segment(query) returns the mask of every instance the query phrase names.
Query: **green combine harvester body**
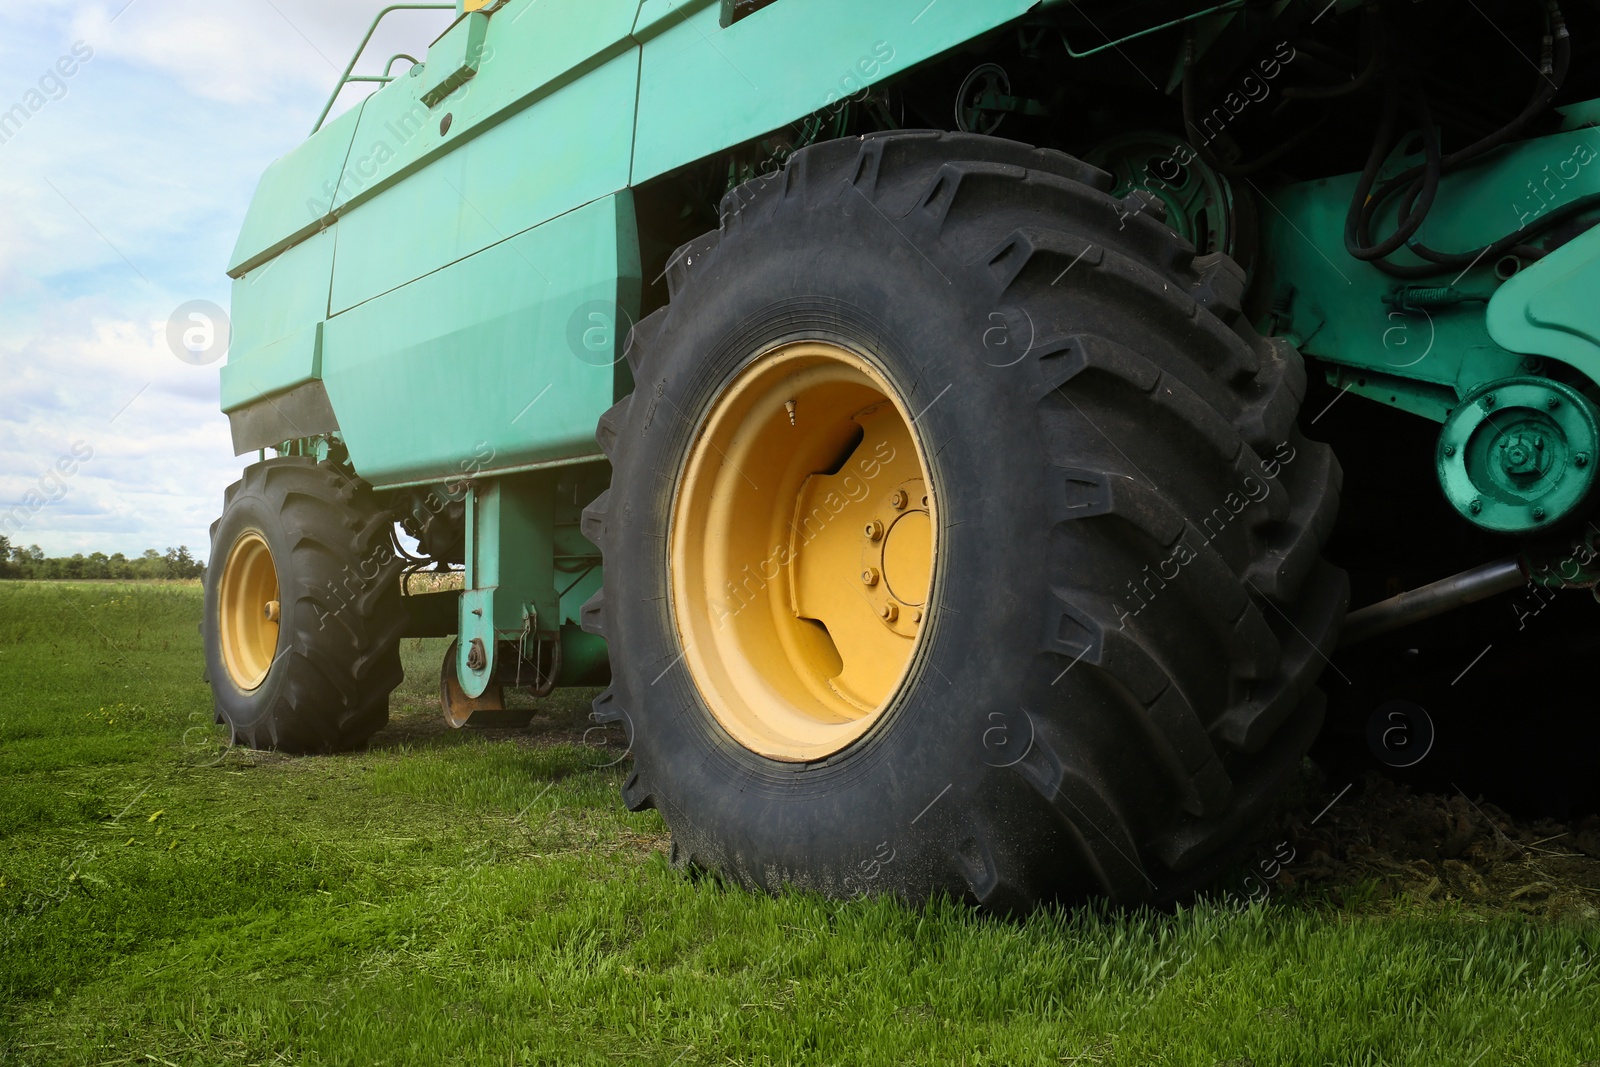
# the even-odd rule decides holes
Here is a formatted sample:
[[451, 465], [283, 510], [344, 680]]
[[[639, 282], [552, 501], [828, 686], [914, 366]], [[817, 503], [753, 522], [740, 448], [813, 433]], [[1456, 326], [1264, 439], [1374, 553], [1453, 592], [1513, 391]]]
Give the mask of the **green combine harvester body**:
[[[612, 480], [605, 413], [632, 395], [636, 437], [641, 398], [661, 398], [663, 385], [636, 376], [633, 327], [667, 305], [672, 272], [692, 268], [700, 238], [796, 176], [791, 160], [867, 133], [935, 127], [1058, 147], [1114, 175], [1118, 235], [1160, 219], [1203, 255], [1238, 261], [1242, 322], [1307, 356], [1319, 406], [1379, 404], [1439, 426], [1433, 455], [1376, 439], [1332, 445], [1430, 471], [1465, 528], [1500, 536], [1522, 563], [1459, 595], [1466, 600], [1520, 584], [1593, 585], [1585, 533], [1570, 534], [1591, 509], [1600, 440], [1600, 230], [1583, 224], [1600, 210], [1600, 99], [1545, 109], [1468, 164], [1429, 168], [1438, 155], [1422, 93], [1406, 88], [1401, 42], [1384, 39], [1379, 6], [1346, 0], [1125, 4], [1029, 0], [510, 0], [469, 3], [424, 56], [341, 115], [275, 163], [262, 178], [231, 259], [233, 336], [221, 389], [237, 452], [311, 457], [350, 476], [420, 543], [419, 562], [464, 569], [464, 590], [407, 594], [405, 633], [458, 638], [444, 673], [466, 720], [527, 668], [543, 686], [603, 684], [613, 670], [598, 613], [605, 576], [597, 521], [583, 517]], [[1369, 100], [1360, 129], [1312, 118], [1264, 166], [1241, 165], [1234, 136], [1282, 109], [1353, 97]], [[1520, 55], [1503, 39], [1506, 83], [1555, 82], [1569, 29], [1555, 6], [1528, 2], [1528, 20], [1544, 17], [1543, 55]], [[1388, 140], [1365, 180], [1360, 174], [1379, 78], [1394, 73]], [[1352, 236], [1352, 199], [1408, 171], [1422, 176], [1409, 196], [1387, 195]], [[1413, 210], [1427, 219], [1374, 264], [1346, 249], [1397, 230]], [[1326, 32], [1357, 61], [1339, 83], [1333, 47], [1296, 48]], [[1019, 360], [1048, 330], [1030, 318], [1026, 340], [1007, 322]], [[1456, 594], [1424, 589], [1422, 617]], [[1469, 109], [1450, 96], [1449, 122], [1470, 127]], [[668, 395], [652, 419], [682, 419]], [[1313, 71], [1324, 85], [1290, 89]], [[1355, 156], [1327, 145], [1358, 139]]]

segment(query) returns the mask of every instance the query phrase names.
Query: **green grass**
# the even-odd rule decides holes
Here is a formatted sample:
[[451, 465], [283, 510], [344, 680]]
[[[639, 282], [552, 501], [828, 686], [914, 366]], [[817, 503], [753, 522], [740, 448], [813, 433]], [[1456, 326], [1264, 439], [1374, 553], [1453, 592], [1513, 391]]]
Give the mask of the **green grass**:
[[408, 681], [396, 700], [395, 722], [364, 754], [300, 759], [225, 750], [200, 676], [198, 587], [0, 583], [0, 1064], [728, 1064], [1281, 1064], [1572, 1065], [1600, 1059], [1599, 930], [1439, 909], [1336, 908], [1279, 896], [1245, 911], [1210, 903], [1172, 913], [1053, 912], [1010, 923], [940, 903], [916, 910], [887, 899], [833, 903], [805, 895], [755, 896], [671, 870], [659, 817], [624, 812], [616, 797], [624, 765], [596, 769], [598, 752], [573, 743], [587, 693], [562, 696], [532, 740], [433, 727], [437, 643], [406, 642]]

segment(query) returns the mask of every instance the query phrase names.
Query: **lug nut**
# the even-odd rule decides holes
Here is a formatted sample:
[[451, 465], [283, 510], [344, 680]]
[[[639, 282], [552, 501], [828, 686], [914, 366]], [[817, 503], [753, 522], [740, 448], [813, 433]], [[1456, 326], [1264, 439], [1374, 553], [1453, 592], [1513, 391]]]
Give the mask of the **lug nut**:
[[1546, 516], [1546, 512], [1544, 508], [1540, 506], [1534, 506], [1531, 511], [1531, 515], [1535, 521], [1543, 521]]
[[281, 606], [279, 601], [275, 600], [267, 601], [264, 607], [264, 616], [268, 622], [276, 622], [280, 621]]
[[1457, 450], [1455, 445], [1451, 444], [1444, 445], [1443, 454], [1448, 457], [1455, 455]]
[[902, 490], [896, 490], [891, 497], [891, 506], [896, 510], [903, 510], [906, 506], [908, 502], [908, 495]]
[[1589, 456], [1585, 453], [1579, 453], [1574, 456], [1574, 465], [1581, 469], [1587, 466], [1589, 461]]
[[895, 603], [890, 602], [883, 607], [880, 612], [880, 616], [886, 621], [892, 623], [896, 621], [898, 617], [898, 608]]
[[1472, 514], [1479, 514], [1482, 510], [1482, 502], [1478, 499], [1474, 499], [1469, 503], [1468, 508]]
[[862, 572], [861, 578], [864, 584], [870, 587], [877, 585], [879, 578], [879, 574], [874, 568], [868, 568]]
[[869, 541], [875, 542], [881, 539], [883, 535], [883, 529], [882, 524], [875, 520], [865, 525], [864, 533]]
[[1481, 402], [1485, 408], [1491, 408], [1495, 405], [1497, 398], [1495, 393], [1486, 393]]
[[1547, 398], [1546, 403], [1547, 409], [1554, 410], [1558, 408], [1560, 404], [1560, 399], [1554, 396]]

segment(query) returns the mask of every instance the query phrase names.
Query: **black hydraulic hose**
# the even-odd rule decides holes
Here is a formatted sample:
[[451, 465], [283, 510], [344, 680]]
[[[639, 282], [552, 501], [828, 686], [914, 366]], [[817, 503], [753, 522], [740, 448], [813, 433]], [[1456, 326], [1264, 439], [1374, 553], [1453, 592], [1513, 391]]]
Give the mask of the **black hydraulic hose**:
[[1326, 116], [1320, 121], [1306, 127], [1298, 134], [1258, 158], [1243, 164], [1228, 164], [1212, 153], [1195, 120], [1191, 71], [1194, 58], [1194, 44], [1192, 31], [1186, 37], [1181, 81], [1183, 118], [1190, 145], [1202, 161], [1215, 170], [1229, 176], [1244, 176], [1254, 173], [1286, 156], [1297, 148], [1326, 123]]
[[1284, 101], [1274, 113], [1280, 113], [1292, 101], [1325, 101], [1340, 98], [1360, 91], [1372, 83], [1383, 65], [1386, 54], [1387, 35], [1383, 33], [1379, 17], [1373, 11], [1367, 11], [1363, 19], [1363, 34], [1367, 42], [1368, 59], [1363, 69], [1349, 82], [1325, 87], [1292, 87], [1285, 89], [1282, 95]]
[[[1440, 253], [1428, 248], [1432, 262], [1419, 265], [1398, 265], [1381, 261], [1373, 262], [1375, 266], [1390, 276], [1403, 279], [1418, 279], [1430, 277], [1458, 267], [1465, 269], [1476, 262], [1487, 260], [1492, 261], [1516, 249], [1535, 236], [1574, 216], [1600, 207], [1600, 193], [1592, 193], [1551, 210], [1527, 226], [1481, 249], [1458, 253]], [[1542, 255], [1542, 251], [1531, 248], [1527, 250]], [[1410, 247], [1416, 252], [1418, 246], [1414, 244]]]
[[[1548, 5], [1551, 32], [1543, 41], [1539, 79], [1532, 98], [1522, 112], [1503, 127], [1473, 143], [1444, 157], [1443, 168], [1449, 171], [1508, 142], [1544, 111], [1563, 86], [1570, 70], [1572, 56], [1571, 39], [1558, 5], [1552, 1]], [[1418, 165], [1386, 181], [1374, 199], [1376, 203], [1401, 188], [1408, 186], [1424, 173], [1424, 167]]]
[[1416, 234], [1433, 206], [1443, 174], [1440, 140], [1425, 97], [1417, 94], [1414, 111], [1424, 138], [1426, 161], [1423, 177], [1414, 200], [1409, 195], [1403, 207], [1401, 219], [1394, 233], [1375, 245], [1367, 244], [1370, 218], [1369, 208], [1374, 198], [1369, 196], [1372, 183], [1388, 151], [1398, 109], [1398, 95], [1393, 93], [1386, 107], [1385, 122], [1355, 191], [1346, 219], [1345, 246], [1350, 256], [1363, 261], [1380, 260], [1394, 253]]
[[[1530, 102], [1514, 120], [1475, 143], [1441, 158], [1434, 153], [1437, 136], [1423, 102], [1419, 117], [1429, 153], [1424, 163], [1385, 181], [1375, 192], [1371, 192], [1374, 159], [1378, 167], [1390, 148], [1392, 112], [1386, 107], [1385, 120], [1346, 219], [1346, 246], [1352, 256], [1371, 262], [1386, 273], [1399, 278], [1421, 278], [1441, 273], [1440, 267], [1468, 266], [1490, 255], [1500, 256], [1513, 249], [1542, 254], [1524, 243], [1528, 238], [1577, 212], [1590, 198], [1580, 199], [1483, 248], [1461, 253], [1442, 253], [1412, 239], [1428, 214], [1442, 174], [1507, 143], [1548, 107], [1570, 73], [1572, 54], [1570, 35], [1556, 1], [1547, 0], [1548, 32], [1542, 43], [1540, 79]], [[1394, 235], [1375, 247], [1368, 244], [1371, 225], [1382, 206], [1395, 192], [1406, 190], [1399, 209], [1401, 221]], [[1414, 254], [1439, 266], [1402, 266], [1382, 262], [1384, 257], [1399, 249], [1393, 238], [1405, 233], [1403, 242]]]
[[[1570, 69], [1571, 55], [1570, 38], [1557, 8], [1553, 16], [1559, 31], [1555, 39], [1555, 55], [1550, 74], [1541, 73], [1541, 79], [1534, 98], [1518, 117], [1497, 131], [1462, 149], [1445, 156], [1442, 161], [1442, 169], [1447, 172], [1506, 143], [1547, 107], [1564, 82]], [[1426, 180], [1429, 166], [1425, 163], [1386, 180], [1364, 204], [1361, 232], [1365, 232], [1383, 204], [1396, 192], [1408, 187], [1413, 200]]]

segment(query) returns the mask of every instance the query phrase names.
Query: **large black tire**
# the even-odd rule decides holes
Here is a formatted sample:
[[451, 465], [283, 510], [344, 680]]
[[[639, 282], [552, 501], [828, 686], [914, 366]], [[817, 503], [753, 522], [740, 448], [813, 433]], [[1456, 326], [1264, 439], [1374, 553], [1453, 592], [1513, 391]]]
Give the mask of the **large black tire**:
[[[1330, 451], [1296, 429], [1306, 371], [1289, 344], [1259, 337], [1239, 315], [1243, 273], [1222, 256], [1198, 258], [1139, 198], [1112, 199], [1110, 176], [1057, 152], [972, 135], [902, 132], [816, 145], [797, 154], [777, 178], [736, 190], [724, 201], [722, 228], [682, 248], [669, 265], [670, 306], [640, 322], [629, 347], [638, 389], [603, 416], [597, 436], [614, 467], [613, 484], [586, 512], [585, 531], [605, 552], [605, 588], [585, 609], [585, 626], [609, 640], [615, 681], [595, 703], [597, 718], [628, 727], [636, 765], [622, 792], [630, 808], [659, 807], [672, 831], [674, 860], [769, 890], [786, 883], [836, 896], [884, 890], [917, 900], [939, 892], [1010, 912], [1050, 899], [1163, 897], [1193, 884], [1254, 831], [1298, 768], [1322, 721], [1324, 698], [1315, 686], [1347, 605], [1347, 580], [1320, 557], [1335, 517], [1341, 472]], [[834, 337], [872, 354], [914, 408], [939, 501], [940, 545], [927, 631], [894, 707], [858, 743], [819, 763], [785, 763], [757, 756], [719, 727], [686, 670], [671, 611], [666, 545], [677, 479], [709, 403], [754, 355], [785, 339]]]
[[[211, 526], [211, 554], [205, 577], [204, 652], [218, 720], [231, 726], [234, 744], [297, 753], [329, 752], [359, 747], [388, 722], [388, 696], [403, 678], [398, 646], [407, 623], [399, 583], [400, 563], [391, 549], [392, 518], [379, 507], [370, 488], [335, 469], [301, 457], [283, 457], [251, 465], [226, 492], [223, 515]], [[252, 533], [265, 541], [276, 569], [281, 607], [276, 651], [264, 680], [249, 690], [238, 685], [223, 656], [219, 621], [222, 580], [234, 546]]]

